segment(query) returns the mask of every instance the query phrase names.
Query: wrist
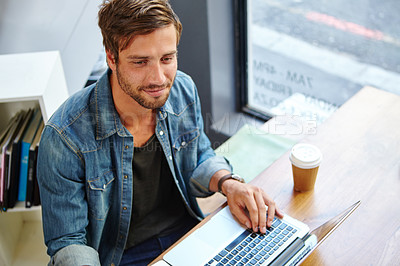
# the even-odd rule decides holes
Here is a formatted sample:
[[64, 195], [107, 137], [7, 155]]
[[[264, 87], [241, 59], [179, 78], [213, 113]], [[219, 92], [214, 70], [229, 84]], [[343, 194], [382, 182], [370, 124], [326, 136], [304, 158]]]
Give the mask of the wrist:
[[[223, 187], [225, 188], [224, 184], [228, 181], [231, 181], [244, 183], [244, 179], [238, 175], [231, 173], [220, 178], [218, 182], [218, 192], [223, 193], [221, 194], [226, 195], [226, 190], [224, 189], [223, 191]], [[229, 183], [231, 182], [227, 182]]]
[[233, 187], [239, 183], [239, 182], [233, 179], [228, 179], [224, 181], [221, 186], [221, 190], [219, 191], [222, 195], [226, 196], [232, 191], [232, 187]]

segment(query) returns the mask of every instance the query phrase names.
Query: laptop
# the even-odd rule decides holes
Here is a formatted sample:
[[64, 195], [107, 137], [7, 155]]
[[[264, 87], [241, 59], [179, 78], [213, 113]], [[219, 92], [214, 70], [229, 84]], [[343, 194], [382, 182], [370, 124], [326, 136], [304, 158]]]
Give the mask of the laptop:
[[320, 244], [360, 205], [360, 200], [347, 209], [311, 232], [309, 228], [306, 224], [285, 214], [283, 219], [274, 218], [272, 226], [268, 229], [266, 234], [254, 233], [240, 225], [235, 219], [227, 206], [213, 216], [209, 221], [189, 235], [162, 257], [163, 259], [154, 264], [158, 266], [167, 265], [179, 266], [194, 265], [219, 265], [296, 265], [300, 263]]

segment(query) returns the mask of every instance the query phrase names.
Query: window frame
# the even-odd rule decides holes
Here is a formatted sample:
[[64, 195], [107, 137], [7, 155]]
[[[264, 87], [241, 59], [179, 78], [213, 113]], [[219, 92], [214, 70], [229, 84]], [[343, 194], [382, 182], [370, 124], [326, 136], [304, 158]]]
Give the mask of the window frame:
[[234, 22], [235, 46], [235, 70], [237, 98], [238, 98], [237, 105], [239, 106], [239, 110], [255, 118], [263, 121], [267, 121], [273, 117], [254, 109], [249, 106], [248, 96], [248, 79], [249, 75], [248, 58], [248, 30], [247, 32], [248, 15], [247, 10], [248, 12], [247, 0], [233, 0]]

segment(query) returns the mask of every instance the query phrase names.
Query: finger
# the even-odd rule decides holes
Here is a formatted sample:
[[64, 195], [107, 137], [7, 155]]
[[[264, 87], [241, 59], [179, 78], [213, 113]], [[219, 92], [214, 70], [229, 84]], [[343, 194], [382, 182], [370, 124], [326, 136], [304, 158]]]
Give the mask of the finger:
[[276, 210], [275, 202], [268, 196], [265, 193], [264, 195], [264, 199], [265, 203], [268, 207], [267, 216], [267, 227], [271, 227], [272, 225], [273, 220]]
[[275, 204], [273, 203], [274, 204], [269, 204], [268, 207], [267, 223], [267, 227], [271, 227], [272, 226], [273, 218], [274, 220], [275, 210]]
[[241, 224], [246, 226], [248, 228], [252, 228], [251, 220], [249, 218], [246, 213], [244, 209], [244, 207], [233, 204], [228, 203], [231, 212]]
[[258, 209], [258, 222], [259, 220], [258, 227], [261, 233], [266, 233], [266, 227], [267, 213], [267, 209], [264, 201], [263, 192], [261, 191], [257, 192], [259, 193], [255, 193], [255, 198]]
[[245, 205], [248, 211], [250, 220], [251, 220], [252, 229], [255, 233], [256, 232], [258, 231], [259, 221], [259, 215], [258, 208], [255, 197], [254, 193], [250, 193], [253, 194], [249, 196], [244, 199]]

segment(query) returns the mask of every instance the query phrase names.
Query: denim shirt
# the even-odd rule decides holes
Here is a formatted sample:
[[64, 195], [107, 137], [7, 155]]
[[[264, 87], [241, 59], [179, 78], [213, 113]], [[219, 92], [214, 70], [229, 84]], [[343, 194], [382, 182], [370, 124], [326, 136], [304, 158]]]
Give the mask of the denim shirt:
[[[48, 253], [51, 257], [50, 265], [118, 265], [122, 256], [127, 238], [132, 210], [132, 164], [134, 144], [133, 137], [122, 124], [114, 105], [107, 72], [98, 82], [72, 95], [51, 117], [43, 131], [39, 149], [37, 171], [42, 203], [42, 213], [45, 242], [48, 248]], [[196, 197], [204, 197], [212, 194], [207, 187], [213, 174], [220, 169], [231, 170], [230, 164], [222, 157], [216, 156], [203, 129], [203, 123], [196, 86], [190, 77], [178, 70], [169, 98], [163, 107], [157, 110], [155, 133], [162, 146], [176, 184], [189, 213], [200, 220], [203, 216], [196, 202]]]

